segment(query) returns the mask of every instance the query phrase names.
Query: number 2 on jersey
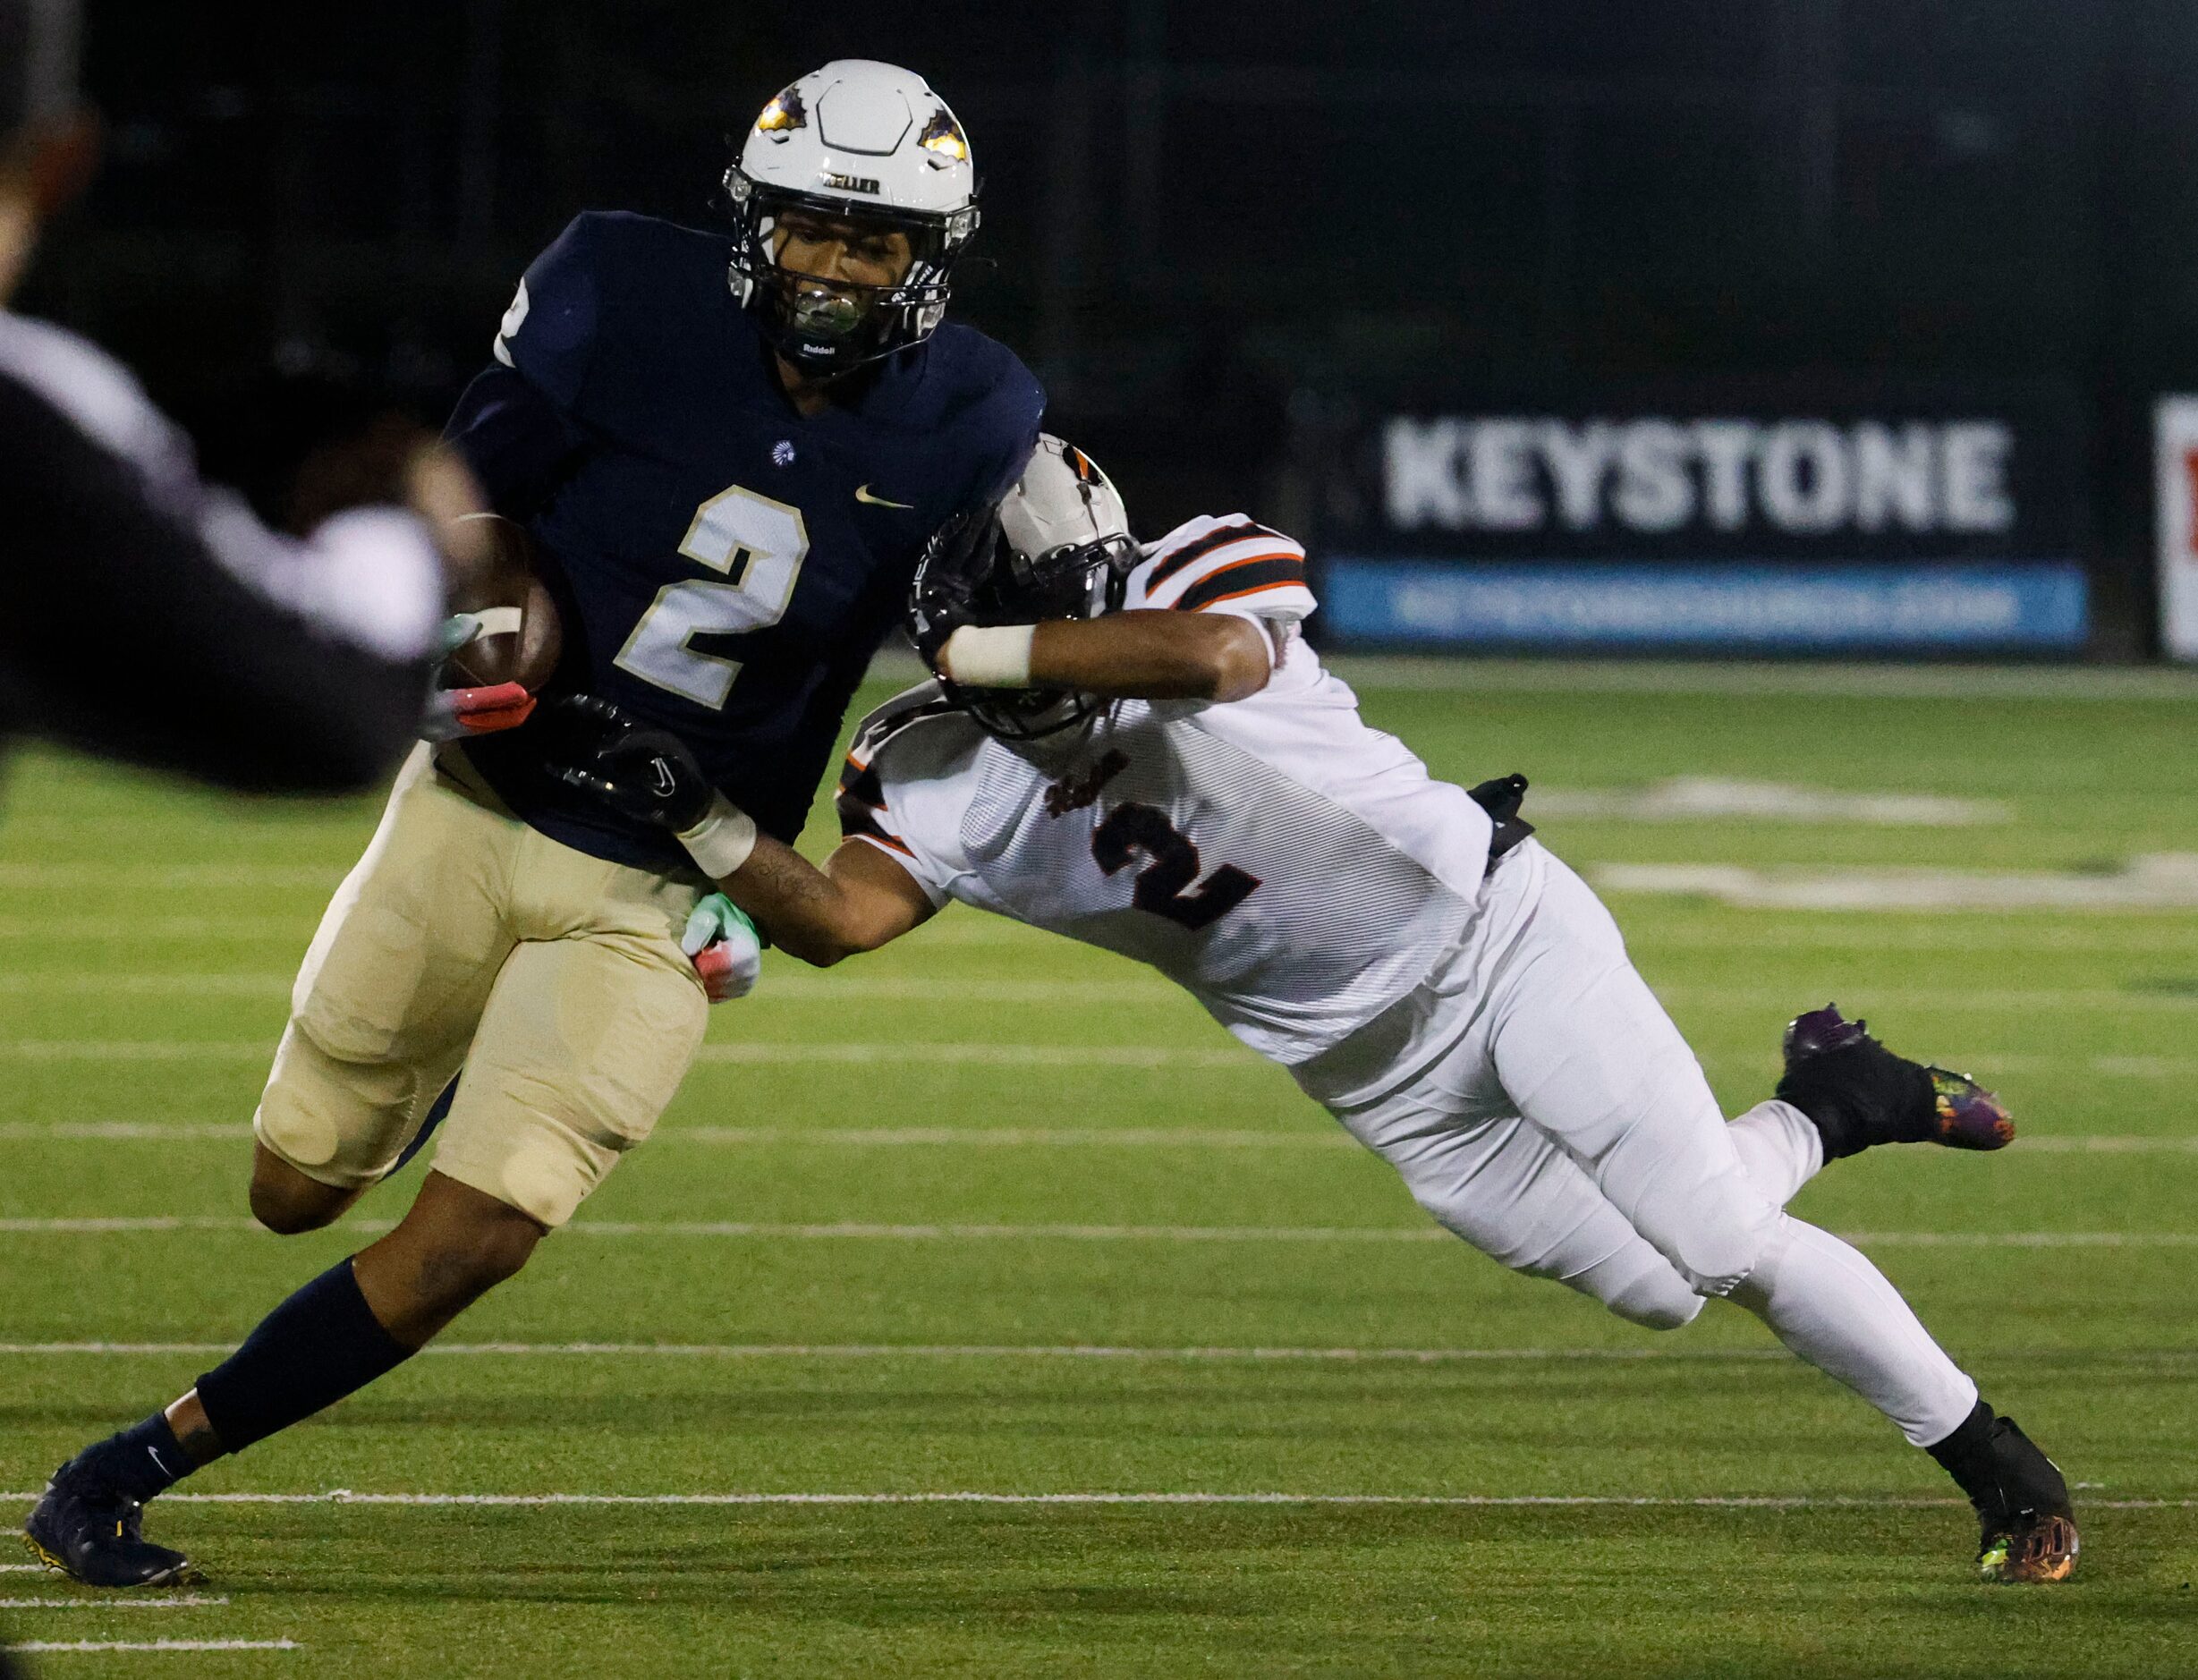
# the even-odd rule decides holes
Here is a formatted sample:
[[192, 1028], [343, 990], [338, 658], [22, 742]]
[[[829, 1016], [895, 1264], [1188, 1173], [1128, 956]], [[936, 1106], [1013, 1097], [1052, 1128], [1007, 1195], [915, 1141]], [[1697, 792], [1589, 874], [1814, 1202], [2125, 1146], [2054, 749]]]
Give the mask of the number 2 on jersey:
[[742, 666], [737, 659], [698, 650], [691, 645], [697, 635], [722, 635], [760, 630], [779, 623], [787, 609], [810, 544], [800, 509], [734, 486], [700, 504], [678, 552], [725, 575], [731, 581], [687, 580], [666, 585], [636, 625], [614, 663], [621, 669], [712, 710], [722, 708]]
[[1102, 871], [1112, 876], [1141, 853], [1152, 860], [1137, 876], [1133, 894], [1133, 905], [1200, 931], [1238, 907], [1260, 885], [1259, 878], [1233, 865], [1222, 864], [1193, 892], [1202, 867], [1197, 844], [1175, 828], [1165, 813], [1150, 806], [1130, 802], [1116, 809], [1095, 828], [1090, 847]]

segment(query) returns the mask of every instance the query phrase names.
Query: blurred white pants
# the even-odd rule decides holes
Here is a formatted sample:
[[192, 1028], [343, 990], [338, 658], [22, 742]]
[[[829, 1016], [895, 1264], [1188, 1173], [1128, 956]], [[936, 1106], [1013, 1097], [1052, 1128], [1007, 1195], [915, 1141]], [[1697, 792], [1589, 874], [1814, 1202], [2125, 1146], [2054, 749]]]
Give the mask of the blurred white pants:
[[1692, 1051], [1631, 963], [1611, 916], [1577, 874], [1532, 839], [1498, 863], [1469, 936], [1418, 992], [1298, 1073], [1301, 1084], [1401, 1174], [1415, 1198], [1438, 1222], [1510, 1268], [1568, 1284], [1640, 1325], [1669, 1329], [1692, 1320], [1706, 1295], [1726, 1296], [1759, 1315], [1794, 1352], [1868, 1397], [1920, 1446], [1943, 1439], [1974, 1406], [1976, 1387], [1931, 1339], [1900, 1295], [1858, 1251], [1784, 1212], [1784, 1205], [1822, 1165], [1815, 1128], [1788, 1104], [1768, 1101], [1727, 1125]]

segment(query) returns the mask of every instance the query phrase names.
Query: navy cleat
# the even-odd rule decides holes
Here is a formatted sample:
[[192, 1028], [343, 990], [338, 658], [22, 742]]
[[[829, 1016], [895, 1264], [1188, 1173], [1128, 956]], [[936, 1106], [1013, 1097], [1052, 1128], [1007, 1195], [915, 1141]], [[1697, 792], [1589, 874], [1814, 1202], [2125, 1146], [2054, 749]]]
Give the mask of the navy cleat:
[[89, 1586], [116, 1589], [153, 1588], [187, 1584], [201, 1578], [186, 1555], [147, 1541], [141, 1536], [143, 1505], [78, 1469], [74, 1460], [57, 1470], [23, 1525], [24, 1541], [30, 1552], [47, 1566]]
[[1864, 1021], [1846, 1022], [1834, 1004], [1796, 1017], [1786, 1030], [1783, 1045], [1786, 1071], [1775, 1094], [1807, 1115], [1821, 1134], [1828, 1163], [1883, 1142], [1932, 1142], [1953, 1148], [1984, 1151], [2002, 1148], [2015, 1137], [2014, 1119], [1992, 1094], [1965, 1075], [1899, 1057], [1867, 1033]]

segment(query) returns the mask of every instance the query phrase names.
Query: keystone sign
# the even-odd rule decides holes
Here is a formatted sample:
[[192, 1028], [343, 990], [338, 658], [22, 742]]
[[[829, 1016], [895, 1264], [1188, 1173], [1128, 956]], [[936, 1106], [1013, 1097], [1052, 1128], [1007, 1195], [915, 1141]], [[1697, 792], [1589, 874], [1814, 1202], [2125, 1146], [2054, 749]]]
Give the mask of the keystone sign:
[[1748, 645], [1763, 648], [1901, 649], [2080, 646], [2086, 633], [2085, 584], [2080, 560], [2082, 436], [2068, 409], [2050, 403], [1969, 405], [1948, 402], [1922, 411], [1589, 413], [1506, 412], [1388, 415], [1360, 435], [1354, 471], [1328, 498], [1326, 599], [1331, 636], [1361, 642]]
[[2018, 513], [2008, 474], [2016, 445], [2015, 428], [1999, 420], [1837, 424], [1811, 419], [1767, 422], [1729, 419], [1564, 421], [1491, 418], [1390, 420], [1383, 434], [1386, 516], [1396, 530], [1664, 533], [1693, 528], [1720, 533], [1769, 531], [1800, 537], [1885, 532], [1998, 534], [2013, 530]]

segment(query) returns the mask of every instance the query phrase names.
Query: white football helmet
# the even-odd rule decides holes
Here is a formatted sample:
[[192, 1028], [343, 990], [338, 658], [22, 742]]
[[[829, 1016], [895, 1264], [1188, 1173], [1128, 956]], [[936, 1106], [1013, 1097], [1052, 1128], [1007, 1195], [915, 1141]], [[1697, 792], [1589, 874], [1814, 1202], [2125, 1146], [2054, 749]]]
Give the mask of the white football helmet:
[[1066, 549], [1107, 549], [1110, 558], [1125, 546], [1133, 549], [1123, 499], [1107, 475], [1084, 453], [1056, 436], [1041, 433], [1023, 474], [1000, 504], [1000, 528], [1010, 549], [1028, 567], [1038, 567]]
[[[773, 346], [800, 366], [823, 371], [852, 368], [921, 342], [935, 330], [946, 312], [952, 265], [978, 227], [977, 182], [966, 136], [947, 105], [914, 72], [871, 60], [835, 60], [787, 86], [763, 108], [723, 179], [736, 224], [730, 277], [736, 298], [756, 314]], [[781, 212], [795, 207], [836, 221], [889, 227], [908, 235], [912, 265], [898, 284], [882, 286], [830, 284], [791, 274], [777, 266], [771, 233]]]
[[[997, 511], [997, 538], [972, 594], [980, 624], [1025, 624], [1053, 619], [1089, 619], [1122, 607], [1129, 575], [1142, 556], [1129, 530], [1124, 500], [1106, 474], [1083, 452], [1057, 437], [1041, 433], [1030, 462]], [[1009, 739], [1034, 739], [1072, 727], [1099, 710], [1106, 703], [1091, 695], [1041, 690], [965, 689], [947, 683], [948, 695], [993, 734]]]

